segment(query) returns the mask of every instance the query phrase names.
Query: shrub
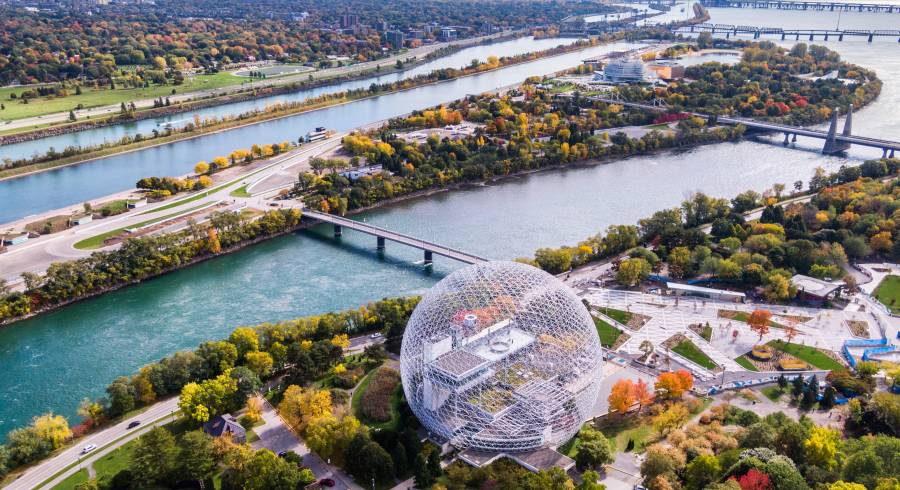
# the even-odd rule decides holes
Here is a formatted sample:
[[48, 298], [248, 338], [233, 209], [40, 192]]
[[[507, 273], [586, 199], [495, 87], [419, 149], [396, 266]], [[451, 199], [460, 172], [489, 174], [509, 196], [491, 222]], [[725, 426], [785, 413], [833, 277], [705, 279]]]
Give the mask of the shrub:
[[363, 416], [372, 421], [377, 422], [386, 422], [390, 420], [392, 415], [392, 398], [400, 381], [400, 377], [399, 372], [393, 369], [383, 367], [378, 369], [372, 376], [361, 398], [361, 412]]

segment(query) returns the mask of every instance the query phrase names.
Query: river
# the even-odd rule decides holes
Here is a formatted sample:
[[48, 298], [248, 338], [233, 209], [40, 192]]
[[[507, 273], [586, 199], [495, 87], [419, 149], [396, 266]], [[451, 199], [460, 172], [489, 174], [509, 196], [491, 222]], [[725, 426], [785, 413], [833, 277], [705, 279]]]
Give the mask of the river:
[[523, 81], [530, 76], [549, 74], [578, 65], [582, 59], [610, 52], [630, 49], [637, 45], [623, 42], [593, 47], [549, 58], [541, 59], [475, 75], [339, 105], [160, 146], [112, 156], [73, 166], [65, 167], [0, 182], [0, 195], [4, 204], [0, 209], [0, 224], [30, 215], [101, 197], [131, 188], [141, 177], [181, 175], [190, 172], [197, 161], [208, 160], [217, 155], [226, 155], [235, 149], [248, 148], [253, 144], [293, 141], [320, 125], [339, 131], [350, 129], [463, 97], [469, 94], [480, 93]]
[[[430, 274], [421, 269], [419, 252], [389, 243], [383, 259], [376, 254], [374, 239], [349, 231], [337, 242], [325, 227], [286, 236], [138, 285], [0, 329], [0, 363], [5, 375], [0, 380], [0, 433], [26, 423], [32, 416], [51, 409], [72, 418], [79, 399], [99, 396], [112, 379], [177, 350], [194, 347], [204, 340], [224, 337], [236, 326], [352, 307], [386, 296], [420, 293], [459, 265], [438, 257]], [[749, 187], [761, 191], [778, 182], [807, 181], [817, 165], [832, 170], [845, 163], [858, 163], [867, 153], [853, 148], [850, 158], [824, 157], [818, 153], [820, 142], [800, 140], [801, 149], [786, 149], [777, 144], [746, 141], [706, 146], [683, 152], [668, 152], [600, 165], [542, 172], [501, 182], [414, 200], [357, 216], [361, 219], [491, 258], [508, 259], [532, 254], [535, 248], [573, 243], [616, 223], [630, 223], [661, 208], [675, 205], [694, 190], [728, 198]], [[829, 43], [849, 60], [876, 70], [885, 83], [881, 98], [858, 113], [854, 121], [855, 133], [894, 138], [900, 127], [894, 108], [900, 105], [900, 55], [895, 44]], [[769, 19], [769, 26], [785, 12], [757, 10], [751, 13]]]

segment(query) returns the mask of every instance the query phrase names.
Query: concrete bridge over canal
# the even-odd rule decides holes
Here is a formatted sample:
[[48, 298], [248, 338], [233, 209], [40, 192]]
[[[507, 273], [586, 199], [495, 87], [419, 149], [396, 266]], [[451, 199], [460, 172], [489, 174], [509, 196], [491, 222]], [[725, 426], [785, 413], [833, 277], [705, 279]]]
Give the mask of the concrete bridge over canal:
[[[852, 145], [857, 145], [881, 149], [883, 158], [889, 157], [894, 158], [896, 151], [900, 151], [900, 142], [852, 135], [852, 105], [844, 122], [843, 130], [838, 134], [838, 121], [839, 109], [835, 108], [832, 113], [829, 130], [825, 131], [762, 121], [739, 117], [719, 116], [686, 111], [682, 113], [707, 119], [711, 124], [743, 125], [750, 130], [772, 133], [781, 133], [785, 135], [784, 143], [795, 142], [798, 135], [825, 140], [822, 153], [830, 155], [847, 150]], [[671, 109], [663, 103], [656, 102], [648, 103], [628, 102], [616, 98], [596, 97], [590, 97], [593, 100], [656, 112], [667, 112]]]
[[[869, 43], [878, 38], [897, 39], [900, 43], [900, 30], [831, 29], [800, 29], [757, 26], [722, 24], [701, 23], [687, 26], [680, 26], [672, 29], [673, 32], [682, 34], [699, 33], [707, 32], [713, 34], [723, 34], [727, 37], [743, 35], [751, 35], [755, 40], [763, 36], [779, 37], [782, 41], [788, 39], [813, 41], [819, 39], [827, 41], [831, 40], [844, 41], [844, 37], [865, 38]], [[900, 6], [896, 6], [897, 10], [900, 11]]]
[[703, 5], [707, 7], [757, 8], [765, 9], [827, 11], [879, 12], [900, 13], [900, 5], [881, 4], [877, 3], [843, 2], [825, 0], [813, 1], [758, 0], [702, 0]]
[[459, 250], [369, 224], [330, 214], [303, 209], [303, 218], [310, 218], [323, 222], [332, 224], [334, 228], [334, 234], [337, 238], [342, 235], [344, 228], [351, 229], [375, 236], [378, 250], [384, 250], [386, 240], [388, 240], [422, 250], [424, 251], [424, 265], [430, 265], [433, 261], [433, 255], [438, 255], [469, 264], [489, 261], [488, 259]]

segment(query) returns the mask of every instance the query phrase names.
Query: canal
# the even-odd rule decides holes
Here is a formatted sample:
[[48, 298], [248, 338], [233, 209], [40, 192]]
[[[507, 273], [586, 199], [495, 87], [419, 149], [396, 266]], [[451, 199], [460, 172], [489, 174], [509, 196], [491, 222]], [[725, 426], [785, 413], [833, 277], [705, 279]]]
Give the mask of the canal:
[[0, 224], [33, 214], [62, 207], [132, 188], [141, 177], [181, 175], [190, 172], [197, 161], [208, 160], [217, 155], [226, 155], [235, 149], [248, 148], [253, 144], [293, 141], [320, 125], [338, 131], [350, 129], [463, 97], [469, 94], [480, 93], [523, 81], [530, 76], [549, 74], [578, 65], [582, 59], [614, 51], [627, 50], [637, 45], [627, 43], [611, 43], [457, 79], [339, 105], [160, 146], [108, 157], [74, 166], [65, 167], [0, 182], [0, 194], [4, 204], [0, 209]]
[[[337, 242], [324, 227], [279, 238], [151, 281], [72, 306], [0, 330], [0, 363], [5, 375], [0, 380], [0, 433], [28, 422], [33, 415], [52, 410], [72, 418], [80, 398], [103, 396], [103, 388], [116, 376], [129, 374], [144, 364], [180, 349], [192, 348], [204, 340], [225, 337], [234, 327], [351, 307], [386, 296], [420, 293], [458, 265], [438, 257], [431, 274], [422, 270], [420, 253], [390, 243], [383, 258], [376, 255], [374, 239], [349, 231]], [[773, 143], [746, 141], [701, 147], [683, 152], [668, 152], [599, 165], [544, 172], [406, 202], [356, 217], [367, 221], [492, 258], [509, 259], [532, 254], [537, 247], [568, 245], [617, 223], [630, 223], [663, 207], [674, 206], [695, 190], [726, 198], [749, 188], [761, 191], [780, 181], [790, 186], [795, 180], [807, 181], [817, 165], [833, 170], [846, 163], [859, 163], [865, 154], [854, 149], [849, 158], [820, 156], [818, 142], [800, 140], [798, 149], [787, 149]], [[829, 43], [847, 59], [876, 70], [885, 83], [882, 95], [873, 105], [859, 111], [853, 122], [856, 133], [879, 137], [894, 137], [900, 128], [894, 109], [900, 102], [900, 55], [893, 44], [856, 43]], [[776, 20], [781, 11], [752, 11]]]

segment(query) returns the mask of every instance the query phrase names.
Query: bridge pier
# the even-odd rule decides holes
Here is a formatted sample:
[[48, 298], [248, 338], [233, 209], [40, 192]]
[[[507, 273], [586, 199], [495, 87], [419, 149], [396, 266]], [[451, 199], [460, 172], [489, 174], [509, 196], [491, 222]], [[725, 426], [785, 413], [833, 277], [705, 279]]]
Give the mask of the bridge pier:
[[829, 35], [826, 31], [824, 39], [826, 41], [830, 40], [829, 39]]
[[424, 254], [424, 265], [428, 266], [433, 264], [433, 255], [431, 251], [425, 249]]
[[782, 31], [781, 38], [782, 41], [785, 40], [785, 33], [783, 32]]
[[881, 156], [882, 159], [887, 158], [888, 151], [887, 148], [883, 148], [882, 151], [883, 149], [882, 158]]
[[889, 156], [889, 158], [893, 159], [895, 154], [895, 150], [893, 149], [891, 149]]
[[789, 141], [790, 133], [785, 132], [784, 134], [784, 138], [783, 145], [787, 146], [789, 143]]
[[385, 238], [381, 236], [377, 236], [377, 244], [376, 249], [379, 251], [383, 251], [385, 248]]
[[843, 32], [839, 35], [839, 41], [841, 41], [842, 43], [844, 35]]
[[868, 37], [868, 41], [870, 44], [873, 40], [873, 33], [870, 33]]
[[342, 235], [342, 226], [337, 224], [335, 224], [333, 228], [334, 228], [334, 237], [341, 237]]
[[797, 135], [795, 134], [792, 135], [792, 140], [790, 140], [794, 143], [796, 143], [797, 139]]

